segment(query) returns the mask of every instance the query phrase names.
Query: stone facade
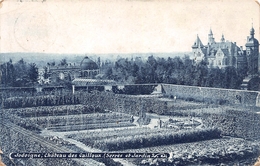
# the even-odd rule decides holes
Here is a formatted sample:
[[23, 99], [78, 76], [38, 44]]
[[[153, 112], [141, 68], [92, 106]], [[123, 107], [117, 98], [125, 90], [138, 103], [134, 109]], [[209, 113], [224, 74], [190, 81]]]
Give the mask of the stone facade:
[[236, 68], [242, 69], [243, 70], [247, 70], [247, 74], [249, 75], [253, 75], [258, 74], [260, 70], [259, 49], [259, 45], [258, 41], [254, 37], [254, 31], [253, 26], [250, 32], [250, 36], [247, 38], [246, 49], [244, 51], [242, 47], [238, 47], [235, 42], [226, 41], [224, 37], [224, 35], [222, 35], [220, 42], [216, 42], [211, 29], [208, 35], [208, 41], [207, 45], [203, 45], [198, 35], [193, 45], [192, 46], [192, 54], [196, 62], [201, 62], [199, 61], [205, 60], [208, 64], [209, 67], [216, 67], [223, 68], [229, 66], [233, 66]]

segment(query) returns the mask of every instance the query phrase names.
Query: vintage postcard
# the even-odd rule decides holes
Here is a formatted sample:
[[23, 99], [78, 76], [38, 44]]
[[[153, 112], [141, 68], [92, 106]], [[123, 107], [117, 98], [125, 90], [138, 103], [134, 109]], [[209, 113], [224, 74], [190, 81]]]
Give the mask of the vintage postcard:
[[80, 166], [148, 166], [219, 165], [223, 166], [236, 165], [260, 166], [260, 55], [259, 51], [260, 29], [260, 4], [258, 0], [103, 0], [0, 0], [0, 156], [0, 166], [51, 166], [55, 165]]

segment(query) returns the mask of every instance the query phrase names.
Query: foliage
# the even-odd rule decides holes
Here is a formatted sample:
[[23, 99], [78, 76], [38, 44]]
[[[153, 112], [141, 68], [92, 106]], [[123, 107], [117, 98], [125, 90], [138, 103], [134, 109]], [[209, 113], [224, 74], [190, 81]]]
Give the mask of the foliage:
[[51, 96], [42, 96], [28, 97], [30, 96], [24, 97], [14, 97], [8, 98], [3, 101], [3, 107], [6, 108], [14, 108], [29, 107], [44, 106], [48, 106], [65, 105], [76, 104], [80, 104], [79, 98], [75, 96], [71, 96], [65, 95], [64, 96], [60, 95], [53, 95]]
[[30, 79], [32, 83], [36, 83], [38, 78], [38, 69], [35, 63], [31, 63], [30, 65], [29, 63], [29, 68], [28, 72], [29, 78]]
[[110, 128], [128, 127], [132, 127], [135, 126], [135, 125], [129, 122], [122, 122], [120, 123], [95, 123], [89, 124], [77, 125], [71, 124], [73, 125], [63, 126], [51, 127], [50, 129], [56, 132], [72, 131], [85, 130], [101, 129]]
[[194, 142], [198, 141], [211, 139], [216, 138], [220, 138], [220, 131], [216, 129], [209, 128], [207, 129], [201, 129], [184, 131], [176, 132], [172, 130], [160, 129], [147, 130], [145, 133], [138, 133], [134, 135], [126, 130], [124, 133], [129, 133], [128, 134], [128, 135], [123, 134], [123, 133], [117, 134], [112, 137], [107, 137], [106, 133], [102, 133], [106, 136], [102, 139], [79, 139], [84, 143], [90, 143], [93, 147], [111, 151], [118, 150], [132, 149], [146, 147], [165, 145], [188, 142]]
[[260, 77], [255, 77], [251, 79], [248, 84], [248, 90], [250, 90], [259, 91], [260, 89]]
[[218, 127], [221, 131], [223, 135], [226, 135], [236, 137], [245, 138], [250, 140], [259, 139], [260, 137], [260, 128], [259, 130], [260, 122], [260, 116], [256, 113], [249, 110], [240, 110], [232, 108], [228, 109], [225, 109], [224, 111], [223, 109], [221, 113], [205, 113], [202, 115], [203, 123], [207, 126], [211, 126]]
[[134, 159], [133, 163], [140, 165], [161, 165], [165, 166], [180, 165], [240, 165], [238, 164], [245, 165], [251, 165], [255, 162], [255, 158], [259, 156], [259, 144], [251, 142], [240, 138], [224, 137], [225, 138], [202, 141], [199, 141], [195, 143], [173, 144], [175, 145], [160, 146], [144, 148], [136, 149], [129, 149], [122, 152], [131, 153], [145, 153], [148, 151], [151, 153], [161, 153], [170, 152], [172, 155], [167, 160], [163, 159]]
[[5, 110], [11, 113], [16, 114], [21, 117], [35, 117], [56, 116], [75, 115], [89, 114], [94, 113], [102, 113], [106, 112], [99, 107], [100, 106], [85, 105], [62, 105], [58, 106], [42, 106], [26, 108], [21, 108], [7, 109]]
[[166, 58], [156, 58], [151, 55], [148, 57], [147, 61], [143, 61], [138, 58], [129, 60], [128, 58], [122, 58], [116, 61], [114, 65], [109, 64], [109, 66], [104, 69], [105, 78], [114, 80], [119, 82], [131, 84], [154, 83], [164, 83], [197, 86], [215, 87], [222, 88], [239, 89], [243, 79], [244, 75], [243, 71], [237, 71], [234, 67], [218, 68], [208, 68], [207, 63], [203, 61], [196, 63], [187, 56], [183, 57], [184, 58], [177, 57], [165, 59]]
[[60, 66], [67, 66], [68, 64], [66, 59], [62, 59], [60, 62]]
[[208, 129], [206, 130], [195, 130], [175, 132], [167, 131], [155, 133], [149, 134], [151, 133], [145, 133], [145, 135], [138, 135], [126, 137], [121, 137], [112, 139], [107, 139], [99, 141], [97, 141], [94, 145], [95, 147], [100, 148], [106, 150], [116, 150], [131, 149], [136, 148], [153, 146], [166, 145], [180, 143], [189, 142], [193, 142], [210, 139], [214, 138], [218, 138], [220, 137], [220, 133], [218, 130], [214, 129]]
[[28, 86], [33, 85], [36, 81], [37, 83], [38, 75], [38, 69], [36, 65], [37, 64], [32, 63], [30, 64], [26, 63], [23, 59], [19, 60], [17, 63], [13, 63], [11, 59], [10, 58], [9, 62], [4, 63], [0, 66], [1, 74], [1, 84], [5, 86], [14, 86], [19, 87], [24, 86]]

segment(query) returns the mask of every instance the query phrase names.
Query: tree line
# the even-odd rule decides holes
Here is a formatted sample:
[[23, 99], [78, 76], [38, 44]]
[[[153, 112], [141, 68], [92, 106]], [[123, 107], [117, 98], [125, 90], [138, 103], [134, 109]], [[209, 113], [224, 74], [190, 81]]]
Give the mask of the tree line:
[[35, 84], [37, 82], [38, 78], [38, 68], [35, 63], [27, 63], [22, 59], [15, 63], [10, 59], [9, 61], [2, 64], [0, 66], [1, 85], [6, 87], [10, 86], [12, 87], [16, 87], [31, 86]]
[[112, 65], [111, 64], [104, 67], [104, 74], [106, 79], [112, 79], [118, 82], [133, 84], [154, 83], [163, 83], [185, 85], [193, 86], [212, 87], [221, 88], [236, 89], [240, 89], [245, 73], [236, 69], [237, 68], [231, 66], [223, 68], [208, 68], [207, 63], [203, 61], [196, 63], [191, 59], [187, 56], [183, 57], [184, 58], [176, 57], [172, 58], [170, 57], [166, 59], [164, 58], [156, 58], [150, 55], [147, 60], [143, 62], [141, 58], [130, 59], [126, 58], [122, 58], [118, 60]]
[[[128, 59], [130, 58], [119, 58], [116, 62], [104, 63], [102, 64], [101, 69], [104, 76], [101, 78], [114, 80], [119, 83], [130, 84], [159, 83], [164, 83], [173, 84], [194, 86], [211, 87], [233, 89], [239, 89], [246, 74], [245, 71], [237, 69], [231, 66], [223, 68], [208, 68], [207, 63], [203, 61], [196, 63], [187, 56], [181, 57], [156, 58], [153, 56], [149, 56], [146, 61], [145, 61], [139, 57]], [[38, 81], [38, 68], [35, 63], [27, 63], [22, 59], [15, 63], [11, 60], [0, 65], [1, 86], [12, 87], [32, 86]], [[257, 78], [249, 82], [248, 90], [259, 90], [255, 83], [260, 81]], [[48, 78], [47, 67], [44, 67], [44, 77]], [[66, 65], [67, 63], [66, 59], [62, 59], [59, 65]], [[55, 65], [55, 62], [47, 64], [51, 66]], [[59, 81], [57, 83], [62, 84]]]

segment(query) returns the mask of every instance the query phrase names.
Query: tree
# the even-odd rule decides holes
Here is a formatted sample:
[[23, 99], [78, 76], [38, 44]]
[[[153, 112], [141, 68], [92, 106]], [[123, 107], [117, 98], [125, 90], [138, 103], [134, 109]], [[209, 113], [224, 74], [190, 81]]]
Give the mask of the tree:
[[113, 72], [112, 67], [108, 67], [105, 72], [105, 75], [107, 79], [113, 79]]
[[101, 62], [100, 57], [98, 57], [97, 64], [100, 69], [101, 66]]
[[183, 73], [184, 79], [184, 84], [186, 85], [190, 85], [188, 86], [194, 85], [194, 72], [196, 72], [195, 70], [195, 66], [193, 64], [192, 60], [187, 56], [185, 56], [184, 59], [184, 75]]
[[38, 69], [34, 63], [32, 64], [28, 64], [22, 59], [18, 61], [19, 62], [13, 64], [12, 60], [10, 58], [9, 62], [7, 62], [3, 64], [0, 66], [1, 72], [1, 84], [5, 85], [6, 86], [12, 86], [16, 87], [27, 86], [33, 83], [37, 82], [38, 76]]
[[167, 71], [169, 67], [165, 59], [163, 58], [158, 58], [157, 60], [157, 64], [156, 71], [155, 71], [157, 76], [155, 77], [157, 78], [156, 82], [160, 82], [161, 83], [166, 81], [166, 76], [167, 78], [166, 74], [166, 70]]
[[229, 67], [224, 68], [223, 75], [224, 75], [223, 84], [224, 85], [223, 88], [232, 89], [239, 89], [242, 82], [241, 76], [240, 78], [237, 72], [235, 67], [227, 66]]
[[253, 77], [248, 83], [248, 90], [260, 91], [260, 78], [258, 77]]
[[138, 84], [147, 83], [167, 83], [184, 85], [197, 86], [201, 86], [221, 88], [229, 88], [236, 89], [240, 88], [243, 79], [243, 75], [238, 75], [237, 69], [233, 67], [228, 67], [220, 69], [218, 68], [208, 68], [206, 61], [201, 61], [200, 63], [196, 63], [187, 56], [183, 58], [178, 57], [170, 58], [166, 60], [163, 58], [154, 58], [151, 54], [148, 58], [146, 62], [144, 62], [139, 58], [131, 59], [129, 62], [127, 58], [121, 58], [116, 61], [114, 66], [112, 63], [109, 66], [105, 64], [106, 68], [105, 73], [105, 77], [109, 79], [113, 79], [116, 81], [127, 83], [134, 83]]
[[21, 79], [23, 81], [25, 78], [26, 80], [28, 68], [28, 64], [22, 59], [20, 60], [16, 63], [14, 65], [16, 73], [16, 79]]
[[213, 69], [215, 70], [211, 70], [213, 73], [212, 72], [213, 76], [213, 82], [212, 87], [218, 88], [222, 88], [224, 87], [223, 82], [224, 79], [222, 70], [217, 67], [218, 68]]
[[30, 81], [33, 83], [37, 82], [38, 78], [38, 69], [35, 63], [31, 63], [30, 65], [29, 63], [29, 69], [28, 73]]
[[48, 74], [48, 67], [45, 66], [44, 69], [44, 74], [43, 75], [44, 79], [47, 79], [49, 75]]
[[156, 59], [155, 59], [152, 54], [151, 56], [149, 56], [147, 61], [145, 65], [146, 81], [146, 83], [154, 83], [158, 82], [157, 75], [155, 71], [156, 71], [157, 67], [157, 63]]
[[214, 85], [215, 80], [216, 82], [215, 78], [216, 80], [215, 76], [216, 77], [217, 70], [220, 70], [217, 68], [210, 68], [208, 71], [207, 78], [205, 82], [204, 86], [209, 87], [213, 87]]
[[205, 86], [206, 80], [207, 80], [208, 68], [206, 62], [202, 60], [202, 61], [198, 63], [195, 67], [194, 75], [193, 84], [195, 86]]
[[16, 74], [14, 66], [11, 59], [10, 58], [9, 62], [7, 62], [1, 65], [1, 84], [5, 85], [6, 86], [13, 86], [15, 81]]
[[63, 66], [67, 66], [68, 64], [66, 59], [62, 59], [60, 62], [60, 65]]

